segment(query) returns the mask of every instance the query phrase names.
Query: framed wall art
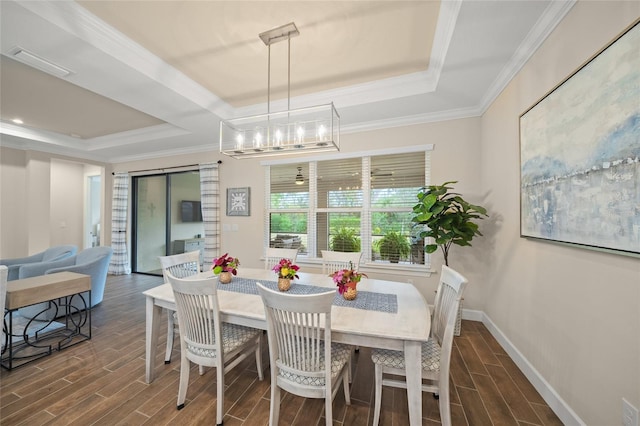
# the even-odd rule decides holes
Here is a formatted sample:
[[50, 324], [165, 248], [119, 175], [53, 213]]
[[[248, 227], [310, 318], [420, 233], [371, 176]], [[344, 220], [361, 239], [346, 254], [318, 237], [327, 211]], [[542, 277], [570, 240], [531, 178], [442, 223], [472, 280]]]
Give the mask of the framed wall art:
[[250, 216], [250, 187], [243, 187], [241, 188], [227, 188], [227, 216]]
[[623, 254], [640, 255], [640, 20], [634, 24], [520, 116], [520, 148], [521, 236], [545, 240], [575, 244], [586, 248], [603, 249]]

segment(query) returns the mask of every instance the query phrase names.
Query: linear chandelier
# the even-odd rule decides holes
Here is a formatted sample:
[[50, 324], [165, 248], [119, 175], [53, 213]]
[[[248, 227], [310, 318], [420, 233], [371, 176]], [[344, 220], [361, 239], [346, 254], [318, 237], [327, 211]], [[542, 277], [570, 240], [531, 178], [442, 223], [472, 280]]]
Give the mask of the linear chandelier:
[[[267, 113], [220, 121], [220, 152], [237, 159], [309, 152], [339, 151], [339, 116], [333, 103], [295, 109], [290, 109], [290, 100], [291, 38], [300, 34], [294, 22], [275, 28], [258, 35], [268, 48], [268, 72]], [[271, 75], [271, 44], [285, 40], [288, 44], [288, 65], [287, 110], [276, 112], [270, 111], [271, 95], [270, 91]]]

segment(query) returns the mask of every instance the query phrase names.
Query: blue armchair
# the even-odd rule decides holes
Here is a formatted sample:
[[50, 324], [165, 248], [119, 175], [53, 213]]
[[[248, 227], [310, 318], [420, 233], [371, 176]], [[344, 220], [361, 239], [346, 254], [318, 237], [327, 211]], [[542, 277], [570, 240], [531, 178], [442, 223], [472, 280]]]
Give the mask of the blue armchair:
[[22, 265], [44, 262], [50, 262], [71, 257], [77, 253], [77, 247], [73, 245], [61, 245], [49, 248], [44, 251], [27, 257], [10, 259], [0, 259], [0, 265], [6, 265], [8, 268], [8, 281], [16, 280], [19, 276], [19, 270]]
[[[74, 272], [91, 276], [91, 295], [90, 306], [93, 307], [102, 302], [104, 294], [109, 262], [113, 252], [112, 247], [106, 247], [101, 246], [84, 249], [73, 257], [52, 262], [27, 265], [21, 266], [19, 270], [19, 279], [60, 272]], [[20, 309], [20, 315], [30, 318], [34, 316], [46, 308], [46, 304], [39, 304], [32, 306]], [[85, 308], [80, 302], [78, 298], [74, 297], [71, 304], [80, 310]], [[51, 319], [52, 314], [47, 313], [38, 315], [38, 319]], [[83, 293], [82, 295], [86, 302], [89, 293]]]

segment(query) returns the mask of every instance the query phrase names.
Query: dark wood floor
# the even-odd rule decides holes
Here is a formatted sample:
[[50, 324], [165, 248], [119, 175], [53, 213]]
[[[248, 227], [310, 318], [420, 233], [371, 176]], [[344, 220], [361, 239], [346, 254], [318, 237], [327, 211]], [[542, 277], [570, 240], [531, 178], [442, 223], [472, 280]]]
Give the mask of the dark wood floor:
[[[176, 411], [179, 370], [179, 353], [175, 349], [172, 363], [166, 366], [162, 361], [164, 354], [164, 336], [160, 344], [155, 381], [151, 384], [144, 383], [145, 323], [145, 303], [142, 291], [160, 284], [161, 278], [134, 274], [130, 276], [109, 277], [104, 302], [93, 310], [93, 339], [11, 371], [2, 370], [0, 374], [0, 424], [5, 425], [160, 425], [169, 424], [194, 425], [215, 424], [215, 371], [207, 371], [202, 377], [193, 368], [185, 409]], [[557, 425], [562, 424], [504, 351], [481, 323], [463, 321], [462, 334], [455, 339], [452, 363], [452, 416], [454, 425]], [[268, 425], [269, 403], [269, 377], [267, 369], [264, 382], [258, 381], [254, 363], [250, 359], [226, 375], [225, 410], [224, 425]], [[346, 406], [341, 390], [334, 402], [334, 425], [370, 425], [373, 417], [373, 369], [368, 348], [361, 348], [356, 358], [352, 389], [352, 406]], [[284, 393], [281, 408], [281, 425], [307, 425], [324, 424], [322, 400], [305, 399]], [[406, 390], [384, 388], [381, 425], [408, 425]], [[438, 402], [429, 394], [423, 394], [423, 425], [439, 425]]]

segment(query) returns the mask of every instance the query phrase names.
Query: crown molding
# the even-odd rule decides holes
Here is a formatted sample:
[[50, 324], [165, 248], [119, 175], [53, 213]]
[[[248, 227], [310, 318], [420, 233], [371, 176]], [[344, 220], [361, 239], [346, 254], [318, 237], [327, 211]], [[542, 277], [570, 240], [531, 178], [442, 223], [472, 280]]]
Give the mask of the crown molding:
[[87, 153], [74, 148], [70, 148], [66, 146], [48, 143], [22, 136], [2, 132], [0, 135], [0, 147], [4, 147], [9, 148], [26, 151], [34, 151], [43, 152], [60, 156], [76, 159], [88, 160], [93, 162], [102, 163], [107, 163], [104, 158]]
[[340, 130], [342, 134], [346, 134], [363, 132], [398, 127], [402, 127], [429, 123], [445, 121], [468, 118], [478, 117], [482, 115], [482, 111], [479, 108], [474, 107], [470, 108], [466, 108], [430, 113], [419, 114], [394, 118], [359, 123], [341, 126]]
[[115, 134], [88, 139], [87, 140], [89, 148], [86, 149], [90, 151], [126, 145], [149, 142], [151, 140], [157, 140], [166, 138], [191, 134], [190, 132], [167, 123], [128, 131]]
[[203, 153], [210, 154], [213, 152], [218, 155], [217, 144], [208, 144], [210, 145], [196, 146], [190, 146], [173, 149], [155, 151], [142, 154], [132, 155], [128, 155], [117, 157], [111, 157], [108, 159], [110, 163], [119, 163], [154, 159], [159, 158], [163, 158], [188, 154], [196, 154]]
[[53, 132], [34, 129], [6, 122], [0, 122], [0, 134], [10, 136], [24, 140], [29, 140], [54, 146], [63, 147], [69, 149], [81, 151], [85, 151], [85, 145], [81, 139], [76, 138]]
[[577, 0], [566, 0], [564, 1], [556, 1], [550, 2], [542, 15], [528, 34], [510, 60], [501, 71], [482, 98], [479, 105], [479, 109], [484, 113], [537, 50], [574, 5], [576, 4]]

